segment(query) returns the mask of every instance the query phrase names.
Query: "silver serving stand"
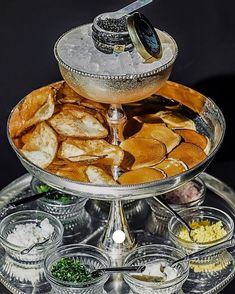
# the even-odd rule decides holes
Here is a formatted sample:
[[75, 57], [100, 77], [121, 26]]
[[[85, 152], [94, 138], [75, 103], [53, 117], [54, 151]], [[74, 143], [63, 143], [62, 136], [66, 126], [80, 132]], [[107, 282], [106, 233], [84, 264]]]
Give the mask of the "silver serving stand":
[[[110, 201], [111, 205], [108, 221], [98, 246], [107, 252], [110, 256], [114, 265], [120, 265], [127, 252], [134, 248], [137, 244], [130, 230], [123, 211], [122, 200], [133, 200], [144, 199], [162, 194], [174, 190], [203, 172], [212, 160], [222, 143], [225, 131], [225, 122], [223, 114], [217, 105], [209, 98], [191, 89], [180, 84], [167, 81], [157, 94], [168, 100], [174, 100], [180, 104], [177, 109], [189, 116], [194, 122], [198, 131], [205, 134], [209, 139], [211, 143], [211, 148], [209, 154], [202, 162], [182, 173], [178, 175], [166, 178], [155, 182], [132, 185], [98, 185], [73, 181], [48, 172], [40, 168], [25, 158], [16, 147], [8, 132], [9, 142], [16, 153], [19, 159], [28, 172], [39, 180], [49, 185], [58, 190], [81, 197], [106, 201]], [[158, 97], [160, 97], [156, 95], [144, 101], [138, 102], [140, 108], [144, 107], [143, 103], [155, 105], [159, 104]]]
[[[24, 269], [19, 268], [21, 273], [20, 276], [21, 282], [17, 277], [17, 271], [14, 269], [18, 267], [14, 263], [9, 266], [9, 262], [2, 247], [0, 250], [0, 259], [1, 263], [0, 270], [0, 281], [11, 293], [16, 294], [31, 293], [29, 294], [44, 293], [51, 293], [50, 288], [43, 275], [43, 265], [35, 269]], [[230, 252], [231, 262], [225, 271], [219, 271], [219, 273], [211, 274], [205, 277], [205, 275], [198, 273], [195, 280], [195, 275], [190, 274], [188, 279], [183, 286], [182, 293], [206, 293], [204, 294], [218, 293], [231, 282], [235, 275], [235, 250]], [[202, 173], [200, 177], [204, 182], [207, 188], [206, 199], [205, 204], [223, 209], [231, 215], [235, 221], [235, 192], [224, 183], [217, 179], [206, 173]], [[30, 184], [32, 177], [30, 174], [26, 174], [11, 183], [0, 192], [0, 206], [3, 207], [12, 200], [21, 198], [31, 194]], [[147, 229], [147, 224], [153, 220], [150, 212], [148, 218], [141, 228], [131, 231], [135, 236], [138, 246], [146, 244], [160, 243], [167, 244], [171, 244], [167, 238], [151, 234]], [[103, 230], [103, 226], [101, 220], [96, 220], [90, 223], [90, 229], [85, 237], [83, 234], [83, 238], [74, 240], [71, 239], [70, 242], [89, 243], [87, 244], [97, 245]], [[128, 287], [120, 276], [113, 276], [105, 285], [104, 293], [116, 293], [129, 294], [131, 293]], [[38, 272], [39, 281], [33, 285], [30, 282], [29, 273], [31, 270]], [[23, 206], [21, 209], [37, 208], [35, 203], [31, 203]], [[10, 293], [6, 290], [1, 290], [1, 294], [5, 294]], [[64, 238], [66, 244], [69, 241]]]

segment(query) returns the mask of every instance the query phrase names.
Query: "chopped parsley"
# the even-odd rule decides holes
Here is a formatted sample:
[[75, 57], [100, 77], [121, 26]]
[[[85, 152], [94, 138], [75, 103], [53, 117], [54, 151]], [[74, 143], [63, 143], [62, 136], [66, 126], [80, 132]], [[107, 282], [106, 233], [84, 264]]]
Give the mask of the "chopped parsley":
[[[73, 203], [73, 196], [68, 194], [63, 193], [58, 191], [58, 195], [57, 193], [55, 194], [46, 196], [45, 198], [49, 200], [61, 202], [59, 203], [66, 205]], [[40, 193], [52, 191], [54, 191], [54, 189], [49, 186], [45, 184], [41, 184], [36, 187], [37, 192]]]
[[66, 282], [77, 283], [81, 283], [88, 282], [95, 278], [87, 268], [78, 260], [71, 258], [63, 257], [51, 267], [51, 275], [59, 280]]

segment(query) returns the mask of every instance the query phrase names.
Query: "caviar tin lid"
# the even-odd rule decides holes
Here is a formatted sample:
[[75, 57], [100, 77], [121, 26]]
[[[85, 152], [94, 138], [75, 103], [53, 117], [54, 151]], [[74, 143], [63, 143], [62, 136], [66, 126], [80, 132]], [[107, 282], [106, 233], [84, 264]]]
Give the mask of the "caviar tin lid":
[[136, 49], [140, 55], [144, 58], [146, 63], [150, 63], [155, 61], [161, 58], [162, 54], [162, 48], [161, 43], [156, 31], [153, 26], [147, 18], [142, 14], [138, 12], [135, 13], [130, 15], [127, 19], [127, 25], [129, 34], [132, 41]]

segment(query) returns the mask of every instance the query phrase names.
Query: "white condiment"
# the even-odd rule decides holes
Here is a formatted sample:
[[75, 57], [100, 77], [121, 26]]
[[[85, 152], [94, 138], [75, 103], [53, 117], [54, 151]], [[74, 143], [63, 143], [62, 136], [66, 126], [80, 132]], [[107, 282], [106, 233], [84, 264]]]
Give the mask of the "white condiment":
[[16, 225], [12, 233], [11, 233], [7, 236], [7, 240], [8, 242], [18, 246], [24, 247], [26, 248], [36, 243], [41, 242], [51, 236], [54, 230], [54, 227], [52, 226], [47, 218], [46, 218], [38, 225], [35, 223], [31, 223]]
[[173, 268], [163, 261], [160, 262], [153, 262], [149, 264], [146, 264], [146, 268], [143, 273], [137, 274], [133, 274], [136, 276], [145, 276], [158, 277], [163, 278], [163, 281], [169, 281], [175, 279], [178, 275], [177, 269]]

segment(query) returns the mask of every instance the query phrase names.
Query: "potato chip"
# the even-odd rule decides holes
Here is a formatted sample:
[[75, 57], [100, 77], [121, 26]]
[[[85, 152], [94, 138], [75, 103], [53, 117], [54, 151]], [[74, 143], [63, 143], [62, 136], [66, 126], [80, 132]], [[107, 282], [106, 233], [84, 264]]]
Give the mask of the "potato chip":
[[40, 122], [44, 121], [48, 119], [52, 116], [54, 112], [55, 102], [54, 102], [56, 95], [56, 90], [52, 87], [48, 86], [36, 90], [27, 95], [19, 106], [13, 112], [10, 120], [9, 129], [10, 134], [12, 138], [18, 137], [26, 130], [32, 126]]
[[57, 137], [55, 133], [52, 128], [47, 125], [47, 123], [43, 122], [39, 124], [38, 124], [34, 130], [27, 136], [27, 141], [21, 150], [20, 150], [25, 157], [36, 165], [42, 168], [46, 168], [47, 167], [51, 164], [55, 157], [57, 152], [58, 144]]
[[90, 161], [96, 161], [101, 164], [106, 165], [120, 165], [122, 161], [124, 156], [124, 152], [120, 147], [116, 146], [110, 144], [104, 140], [100, 139], [101, 140], [86, 140], [72, 139], [68, 139], [62, 143], [58, 155], [61, 158], [67, 159], [73, 162]]
[[62, 103], [80, 103], [82, 100], [84, 98], [77, 93], [70, 87], [69, 88], [68, 84], [63, 81], [55, 84], [54, 83], [54, 87], [58, 90], [56, 98], [56, 102], [61, 104]]
[[81, 103], [81, 105], [94, 110], [99, 111], [106, 111], [106, 107], [102, 104], [98, 102], [84, 98], [81, 101], [80, 105]]
[[92, 166], [88, 166], [85, 172], [90, 182], [94, 184], [103, 185], [117, 185], [117, 182], [109, 175], [102, 169], [98, 167], [94, 166], [90, 165]]
[[84, 182], [89, 182], [89, 180], [85, 172], [87, 168], [87, 166], [76, 166], [66, 165], [62, 167], [59, 167], [56, 171], [51, 169], [48, 170], [51, 171], [57, 175], [62, 177], [70, 179], [75, 181]]
[[105, 138], [108, 134], [108, 130], [93, 116], [78, 106], [70, 104], [66, 104], [62, 106], [61, 111], [53, 116], [49, 121], [51, 125], [56, 131], [58, 133], [63, 136], [83, 138]]

